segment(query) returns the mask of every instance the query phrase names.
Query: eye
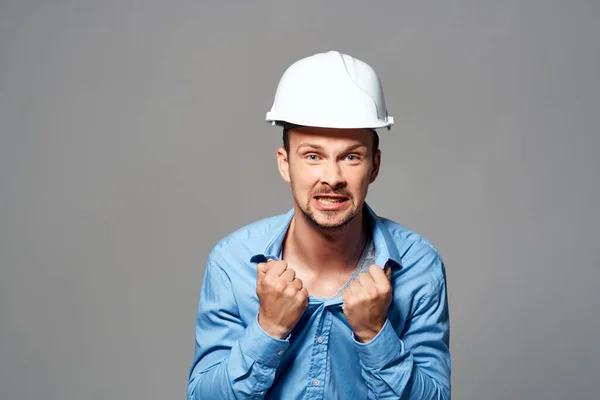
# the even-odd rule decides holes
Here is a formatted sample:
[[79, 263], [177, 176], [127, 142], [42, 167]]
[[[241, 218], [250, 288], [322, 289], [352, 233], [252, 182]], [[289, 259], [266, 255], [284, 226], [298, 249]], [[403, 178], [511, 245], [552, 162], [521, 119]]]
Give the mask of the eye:
[[352, 162], [359, 161], [359, 156], [355, 154], [350, 154], [346, 156], [346, 158], [347, 160]]
[[305, 156], [308, 160], [313, 161], [317, 161], [319, 157], [317, 154], [308, 154]]

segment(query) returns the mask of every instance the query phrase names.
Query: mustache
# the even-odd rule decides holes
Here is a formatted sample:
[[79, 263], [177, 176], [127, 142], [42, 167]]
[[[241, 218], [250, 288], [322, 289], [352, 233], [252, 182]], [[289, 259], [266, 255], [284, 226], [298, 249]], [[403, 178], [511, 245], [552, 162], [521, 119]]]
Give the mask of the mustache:
[[343, 196], [348, 198], [352, 197], [350, 193], [344, 190], [333, 190], [335, 191], [329, 190], [320, 190], [316, 192], [311, 196], [328, 195], [334, 195]]

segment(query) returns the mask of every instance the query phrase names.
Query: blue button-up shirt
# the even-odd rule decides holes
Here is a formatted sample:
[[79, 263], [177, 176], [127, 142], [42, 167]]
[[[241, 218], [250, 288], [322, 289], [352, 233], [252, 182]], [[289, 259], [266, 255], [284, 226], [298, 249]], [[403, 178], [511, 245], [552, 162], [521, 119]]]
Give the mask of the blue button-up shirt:
[[450, 399], [449, 318], [444, 264], [437, 252], [428, 241], [395, 222], [377, 216], [369, 206], [365, 205], [366, 216], [371, 221], [376, 265], [392, 265], [393, 299], [387, 313], [387, 321], [376, 337], [367, 343], [357, 342], [342, 310], [342, 300], [310, 297], [307, 309], [286, 340], [271, 337], [258, 324], [259, 299], [256, 294], [257, 263], [272, 259], [281, 259], [283, 240], [293, 216], [293, 210], [284, 215], [268, 218], [245, 227], [222, 239], [210, 253], [202, 286], [196, 322], [196, 347], [187, 390], [188, 400], [255, 399]]

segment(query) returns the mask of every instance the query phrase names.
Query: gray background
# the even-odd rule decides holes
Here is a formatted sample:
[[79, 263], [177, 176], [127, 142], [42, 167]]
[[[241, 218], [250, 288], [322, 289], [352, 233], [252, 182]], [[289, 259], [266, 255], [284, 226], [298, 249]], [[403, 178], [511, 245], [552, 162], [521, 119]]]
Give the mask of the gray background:
[[384, 161], [379, 179], [371, 188], [368, 201], [380, 215], [390, 217], [430, 239], [446, 260], [450, 301], [453, 398], [458, 399], [597, 399], [600, 372], [599, 267], [597, 228], [600, 222], [599, 106], [600, 102], [600, 4], [596, 1], [317, 1], [14, 1], [0, 1], [0, 399], [183, 399], [194, 348], [194, 319], [206, 256], [221, 237], [247, 223], [291, 208], [291, 193], [276, 171], [275, 150], [280, 143], [280, 130], [263, 123], [279, 78], [289, 63], [314, 53], [337, 48], [369, 62], [380, 74], [395, 127], [381, 134]]

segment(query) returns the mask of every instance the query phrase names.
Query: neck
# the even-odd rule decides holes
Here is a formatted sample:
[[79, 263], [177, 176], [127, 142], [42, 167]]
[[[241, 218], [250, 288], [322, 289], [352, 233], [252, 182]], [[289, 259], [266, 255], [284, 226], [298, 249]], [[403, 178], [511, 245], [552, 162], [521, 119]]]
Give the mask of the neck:
[[361, 207], [360, 212], [345, 226], [338, 232], [325, 232], [308, 222], [296, 204], [294, 214], [284, 242], [284, 252], [286, 256], [314, 272], [335, 274], [355, 269], [366, 241], [366, 225], [364, 221], [364, 211]]

